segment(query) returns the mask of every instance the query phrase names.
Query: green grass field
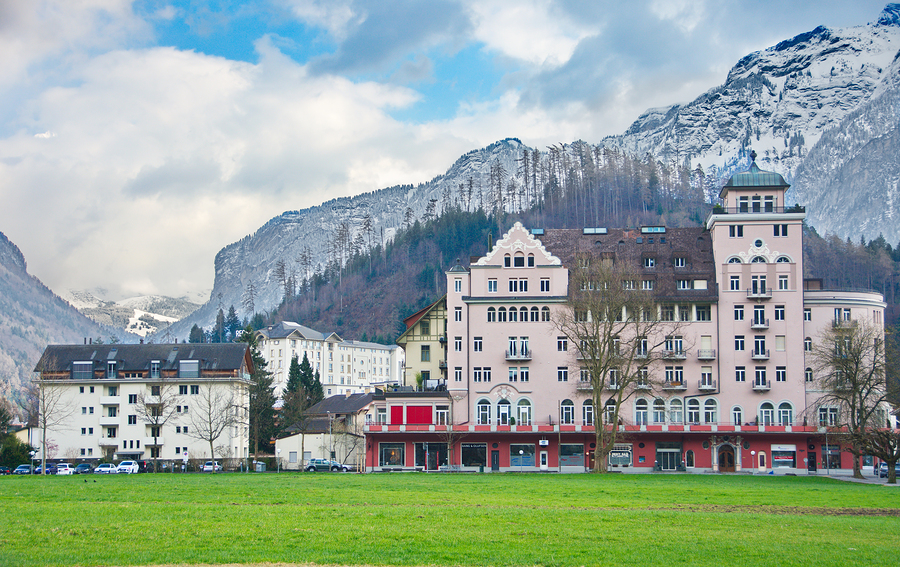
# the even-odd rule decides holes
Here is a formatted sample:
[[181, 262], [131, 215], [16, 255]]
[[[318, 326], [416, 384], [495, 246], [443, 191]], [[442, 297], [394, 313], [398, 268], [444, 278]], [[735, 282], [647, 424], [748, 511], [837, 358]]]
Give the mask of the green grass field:
[[0, 478], [0, 565], [131, 565], [257, 563], [305, 563], [353, 565], [795, 565], [807, 567], [900, 565], [900, 489], [805, 477], [689, 475], [584, 475], [286, 474], [150, 475]]

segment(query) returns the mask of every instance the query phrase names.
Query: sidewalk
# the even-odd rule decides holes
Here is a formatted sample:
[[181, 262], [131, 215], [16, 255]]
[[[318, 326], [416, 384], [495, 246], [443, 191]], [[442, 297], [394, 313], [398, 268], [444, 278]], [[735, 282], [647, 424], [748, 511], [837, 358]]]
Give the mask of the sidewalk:
[[844, 481], [866, 484], [879, 484], [888, 487], [894, 487], [892, 488], [900, 487], [900, 477], [898, 477], [898, 484], [887, 484], [887, 478], [881, 478], [868, 474], [869, 475], [864, 474], [864, 478], [861, 479], [855, 478], [851, 475], [845, 474], [833, 474], [828, 477]]

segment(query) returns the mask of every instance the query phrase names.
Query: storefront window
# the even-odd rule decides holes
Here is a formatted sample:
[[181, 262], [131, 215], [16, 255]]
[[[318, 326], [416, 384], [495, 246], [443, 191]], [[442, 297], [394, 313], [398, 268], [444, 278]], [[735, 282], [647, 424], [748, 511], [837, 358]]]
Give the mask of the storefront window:
[[379, 464], [382, 466], [404, 466], [405, 462], [405, 443], [381, 443], [379, 447], [380, 459]]
[[486, 461], [487, 447], [485, 443], [463, 443], [461, 446], [462, 466], [486, 466]]
[[510, 444], [510, 466], [512, 467], [535, 466], [535, 446], [532, 444]]

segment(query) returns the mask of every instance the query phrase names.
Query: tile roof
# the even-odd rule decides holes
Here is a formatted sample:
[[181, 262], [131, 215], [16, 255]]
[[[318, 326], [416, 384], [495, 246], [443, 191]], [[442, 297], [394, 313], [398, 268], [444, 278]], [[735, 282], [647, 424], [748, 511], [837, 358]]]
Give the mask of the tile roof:
[[72, 362], [86, 362], [91, 361], [97, 364], [103, 364], [107, 361], [116, 360], [118, 372], [141, 371], [149, 369], [151, 361], [159, 361], [161, 370], [178, 370], [180, 360], [200, 360], [200, 369], [225, 371], [241, 369], [244, 363], [252, 364], [248, 355], [248, 344], [242, 343], [198, 344], [194, 343], [181, 343], [177, 344], [119, 344], [49, 345], [45, 350], [35, 368], [35, 372], [45, 371], [58, 372], [71, 371]]

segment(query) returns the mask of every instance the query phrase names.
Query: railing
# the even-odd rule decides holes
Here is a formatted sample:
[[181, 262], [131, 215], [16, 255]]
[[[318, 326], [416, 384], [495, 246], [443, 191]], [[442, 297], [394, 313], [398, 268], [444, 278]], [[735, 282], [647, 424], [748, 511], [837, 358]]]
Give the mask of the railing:
[[687, 353], [683, 350], [662, 350], [662, 358], [667, 359], [672, 359], [683, 360], [687, 358]]
[[716, 357], [716, 353], [715, 349], [700, 349], [697, 353], [698, 359], [705, 360], [714, 360]]
[[612, 391], [616, 391], [620, 389], [621, 386], [617, 383], [615, 382], [611, 382], [607, 384], [607, 389]]
[[837, 328], [852, 328], [857, 326], [858, 324], [857, 320], [838, 320], [836, 319], [832, 321], [832, 327]]
[[759, 287], [747, 289], [747, 298], [764, 299], [768, 299], [772, 297], [773, 288], [769, 287]]
[[686, 384], [682, 381], [668, 381], [663, 383], [663, 390], [686, 390], [687, 388]]
[[100, 438], [99, 441], [99, 445], [102, 446], [111, 446], [118, 447], [118, 439], [116, 438]]
[[698, 384], [699, 390], [707, 391], [716, 389], [716, 380], [703, 380], [701, 379]]
[[505, 356], [506, 360], [532, 360], [532, 351], [529, 349], [522, 349], [513, 351], [507, 350], [505, 352]]
[[777, 206], [771, 205], [767, 206], [764, 204], [759, 207], [748, 206], [744, 207], [732, 207], [714, 206], [711, 214], [760, 214], [783, 213], [805, 213], [805, 207], [797, 205], [791, 206]]
[[769, 319], [768, 318], [764, 319], [754, 319], [751, 324], [751, 329], [768, 329], [770, 325], [769, 324]]
[[767, 380], [763, 382], [754, 382], [753, 387], [753, 391], [767, 391], [771, 390], [771, 382]]
[[764, 350], [756, 350], [752, 351], [751, 356], [752, 360], [768, 360], [770, 357], [770, 352], [769, 348]]
[[589, 391], [593, 390], [593, 384], [589, 381], [579, 381], [576, 385], [576, 390], [581, 391]]

